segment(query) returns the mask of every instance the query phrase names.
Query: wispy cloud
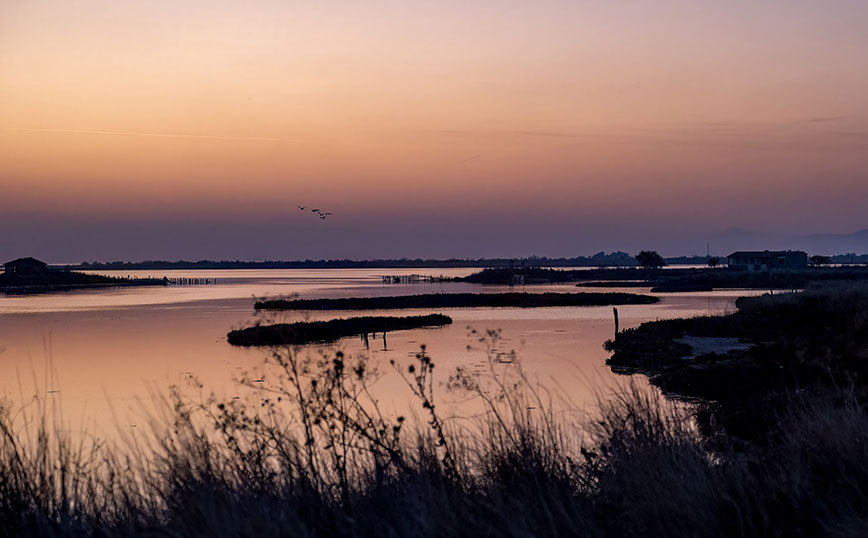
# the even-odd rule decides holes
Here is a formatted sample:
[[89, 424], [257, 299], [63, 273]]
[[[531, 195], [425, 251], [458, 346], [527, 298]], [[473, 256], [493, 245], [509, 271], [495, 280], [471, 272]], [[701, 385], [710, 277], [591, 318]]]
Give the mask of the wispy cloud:
[[837, 135], [860, 139], [866, 137], [866, 131], [855, 126], [850, 130], [841, 130], [841, 126], [853, 124], [853, 118], [846, 116], [817, 116], [773, 122], [729, 121], [703, 121], [654, 126], [621, 125], [584, 131], [515, 129], [445, 129], [427, 131], [441, 135], [485, 137], [518, 137], [560, 139], [612, 138], [648, 140], [669, 143], [730, 144], [734, 142], [741, 144], [748, 139], [755, 141], [764, 140], [770, 143], [786, 143], [812, 136], [816, 141], [831, 140]]
[[75, 129], [36, 128], [15, 127], [0, 127], [0, 129], [8, 131], [65, 134], [72, 134], [106, 136], [140, 137], [159, 138], [192, 139], [217, 140], [240, 141], [252, 141], [294, 143], [308, 142], [306, 139], [274, 137], [256, 136], [207, 135], [199, 134], [142, 132], [128, 131], [95, 130]]
[[592, 135], [574, 132], [543, 130], [511, 130], [507, 129], [499, 130], [450, 129], [440, 129], [432, 132], [440, 134], [472, 136], [509, 136], [532, 137], [563, 138], [582, 138]]
[[805, 120], [806, 123], [825, 123], [836, 122], [844, 120], [846, 118], [843, 116], [827, 116], [825, 117], [815, 117]]
[[858, 138], [863, 139], [868, 139], [868, 131], [840, 131], [836, 134], [846, 137]]

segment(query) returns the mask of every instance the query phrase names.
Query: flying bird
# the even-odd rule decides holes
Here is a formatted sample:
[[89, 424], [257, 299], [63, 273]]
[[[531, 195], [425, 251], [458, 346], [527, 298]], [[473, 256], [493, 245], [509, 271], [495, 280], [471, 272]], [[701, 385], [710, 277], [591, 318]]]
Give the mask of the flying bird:
[[[326, 212], [318, 208], [311, 208], [310, 211], [317, 214], [321, 220], [325, 220], [327, 217], [332, 215], [332, 213], [330, 212]], [[306, 206], [297, 205], [297, 207], [301, 210], [305, 210]]]

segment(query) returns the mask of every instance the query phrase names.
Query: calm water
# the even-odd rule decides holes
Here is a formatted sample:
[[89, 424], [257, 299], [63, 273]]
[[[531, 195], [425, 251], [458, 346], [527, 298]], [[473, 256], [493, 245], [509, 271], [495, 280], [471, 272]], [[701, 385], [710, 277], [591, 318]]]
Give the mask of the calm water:
[[[255, 322], [254, 297], [280, 295], [314, 298], [451, 292], [546, 291], [611, 291], [606, 289], [577, 289], [571, 285], [559, 285], [506, 288], [457, 283], [382, 285], [381, 274], [467, 275], [476, 269], [457, 269], [352, 269], [136, 271], [129, 276], [158, 276], [218, 279], [216, 285], [126, 288], [28, 296], [0, 296], [0, 395], [11, 401], [33, 401], [34, 397], [62, 406], [63, 415], [70, 421], [83, 421], [100, 431], [140, 421], [150, 397], [174, 384], [188, 385], [192, 376], [222, 396], [231, 397], [243, 393], [236, 380], [245, 372], [256, 372], [268, 351], [233, 347], [226, 343], [226, 332]], [[425, 343], [442, 378], [456, 367], [481, 368], [487, 354], [471, 330], [501, 329], [500, 351], [515, 350], [531, 377], [570, 400], [579, 408], [592, 403], [596, 392], [604, 391], [619, 379], [606, 368], [602, 343], [613, 334], [612, 307], [568, 308], [439, 309], [455, 321], [448, 327], [390, 333], [386, 350], [380, 340], [372, 341], [369, 361], [387, 372], [390, 359], [405, 363]], [[618, 307], [623, 328], [650, 320], [734, 311], [734, 299], [748, 292], [729, 291], [705, 293], [665, 294], [659, 304]], [[407, 403], [407, 392], [396, 376], [385, 374], [375, 387], [384, 402], [397, 408]], [[334, 345], [305, 347], [303, 353], [330, 354], [339, 348], [349, 354], [364, 353], [360, 340], [351, 337]], [[346, 317], [359, 312], [294, 312], [275, 315], [281, 321]], [[404, 310], [397, 312], [375, 311], [370, 314], [412, 315], [431, 312]], [[446, 402], [461, 400], [457, 395], [443, 394]], [[624, 291], [647, 293], [647, 289], [632, 288]]]

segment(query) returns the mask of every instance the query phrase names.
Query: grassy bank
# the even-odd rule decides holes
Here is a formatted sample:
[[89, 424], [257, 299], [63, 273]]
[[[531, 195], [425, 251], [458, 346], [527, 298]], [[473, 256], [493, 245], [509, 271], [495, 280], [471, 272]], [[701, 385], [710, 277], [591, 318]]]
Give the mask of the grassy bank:
[[659, 301], [656, 297], [644, 295], [623, 293], [480, 293], [443, 293], [400, 296], [323, 299], [281, 299], [257, 301], [254, 308], [265, 310], [379, 310], [433, 308], [494, 307], [517, 307], [521, 308], [544, 307], [620, 305], [627, 304], [651, 304]]
[[837, 267], [833, 268], [811, 267], [806, 270], [798, 271], [764, 271], [750, 272], [725, 269], [700, 269], [686, 270], [678, 274], [671, 274], [667, 271], [663, 271], [650, 279], [653, 286], [651, 291], [660, 292], [683, 291], [709, 291], [714, 288], [723, 289], [734, 289], [792, 290], [801, 289], [813, 284], [828, 282], [853, 283], [868, 282], [868, 267]]
[[579, 270], [543, 269], [539, 268], [527, 269], [486, 269], [468, 276], [454, 279], [458, 281], [496, 285], [511, 285], [517, 276], [522, 277], [525, 284], [543, 284], [576, 282], [579, 287], [590, 287], [602, 285], [606, 282], [611, 286], [618, 286], [622, 281], [628, 286], [638, 286], [640, 281], [655, 292], [706, 291], [716, 288], [731, 289], [777, 289], [786, 290], [801, 289], [811, 284], [831, 281], [848, 282], [868, 281], [868, 267], [836, 267], [830, 268], [810, 267], [803, 271], [774, 271], [752, 272], [730, 270], [726, 268], [665, 268], [654, 270], [639, 268], [608, 268]]
[[[868, 286], [838, 284], [812, 288], [802, 293], [787, 293], [738, 299], [738, 312], [727, 316], [657, 321], [623, 332], [616, 341], [606, 345], [615, 352], [608, 363], [617, 370], [624, 372], [640, 372], [651, 376], [652, 382], [671, 394], [700, 399], [702, 424], [709, 435], [723, 435], [752, 442], [764, 439], [771, 431], [795, 394], [814, 394], [839, 400], [844, 399], [842, 391], [862, 402], [868, 394]], [[690, 346], [681, 339], [685, 337], [738, 338], [752, 347], [723, 353], [710, 353], [694, 357]]]
[[0, 293], [11, 294], [25, 294], [42, 293], [80, 289], [113, 287], [120, 286], [164, 285], [163, 281], [159, 279], [132, 279], [120, 277], [110, 277], [79, 272], [54, 270], [45, 273], [32, 275], [18, 275], [0, 274]]
[[621, 268], [606, 268], [577, 270], [540, 268], [487, 268], [479, 272], [463, 277], [455, 277], [455, 281], [483, 284], [500, 285], [509, 285], [514, 283], [514, 276], [518, 275], [524, 277], [524, 284], [543, 284], [601, 280], [645, 280], [649, 272], [637, 267], [623, 267]]
[[229, 344], [241, 346], [275, 346], [333, 342], [345, 337], [363, 335], [371, 333], [386, 333], [395, 331], [447, 325], [453, 323], [451, 318], [440, 313], [421, 316], [392, 317], [384, 316], [371, 316], [310, 322], [299, 322], [288, 324], [261, 325], [232, 331], [227, 335]]

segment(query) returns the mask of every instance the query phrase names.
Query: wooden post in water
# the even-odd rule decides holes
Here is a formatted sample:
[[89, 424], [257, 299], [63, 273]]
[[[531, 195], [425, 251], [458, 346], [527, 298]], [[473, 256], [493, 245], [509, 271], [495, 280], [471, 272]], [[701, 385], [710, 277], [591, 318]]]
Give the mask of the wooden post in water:
[[618, 311], [617, 307], [613, 307], [614, 322], [615, 330], [615, 335], [614, 339], [615, 345], [615, 349], [617, 352], [617, 346], [619, 330], [619, 322]]

